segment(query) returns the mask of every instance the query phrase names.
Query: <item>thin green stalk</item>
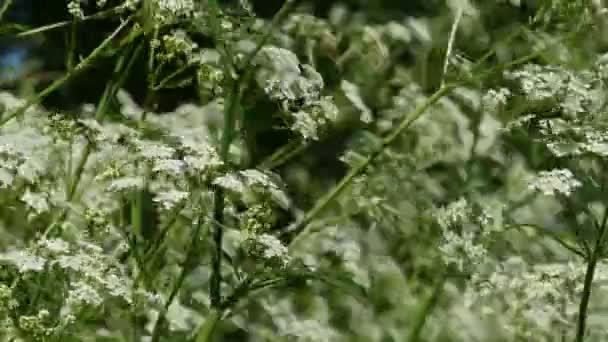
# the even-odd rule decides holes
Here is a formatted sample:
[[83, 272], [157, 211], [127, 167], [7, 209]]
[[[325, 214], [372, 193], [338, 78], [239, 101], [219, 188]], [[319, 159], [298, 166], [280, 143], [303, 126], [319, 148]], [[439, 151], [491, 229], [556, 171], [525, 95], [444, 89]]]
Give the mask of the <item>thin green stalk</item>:
[[291, 140], [286, 144], [279, 148], [271, 155], [258, 164], [258, 168], [263, 169], [273, 169], [283, 164], [298, 154], [308, 146], [307, 144], [301, 141], [297, 140]]
[[[336, 186], [318, 200], [313, 207], [306, 213], [302, 219], [291, 226], [285, 234], [293, 236], [289, 245], [295, 244], [306, 231], [307, 226], [313, 220], [335, 199], [339, 196], [356, 177], [364, 172], [371, 163], [377, 158], [409, 127], [420, 117], [425, 113], [427, 109], [449, 93], [455, 88], [481, 80], [495, 74], [519, 65], [524, 64], [537, 57], [541, 53], [555, 44], [548, 44], [548, 45], [527, 55], [514, 60], [508, 63], [500, 65], [485, 72], [480, 72], [470, 79], [448, 84], [441, 87], [425, 101], [404, 117], [400, 124], [383, 140], [381, 146], [373, 152], [357, 166], [341, 179]], [[578, 32], [574, 32], [559, 39], [553, 43], [557, 44], [561, 43], [566, 39], [574, 38]]]
[[548, 237], [552, 239], [565, 248], [571, 252], [583, 258], [587, 257], [585, 253], [576, 247], [560, 237], [557, 233], [545, 228], [535, 224], [529, 223], [524, 223], [520, 224], [506, 225], [504, 229], [520, 229], [526, 227], [532, 228], [538, 233]]
[[[117, 90], [124, 84], [128, 75], [139, 55], [143, 47], [143, 43], [140, 43], [135, 49], [130, 58], [127, 65], [123, 66], [125, 60], [121, 55], [121, 58], [117, 64], [115, 71], [115, 75], [119, 75], [116, 81], [112, 80], [108, 81], [107, 85], [95, 115], [95, 121], [101, 121], [106, 112], [109, 101]], [[80, 181], [83, 170], [92, 149], [91, 143], [87, 143], [79, 160], [78, 166], [75, 172], [73, 181], [70, 188], [69, 198], [71, 199], [74, 195], [77, 186]]]
[[[214, 195], [214, 210], [213, 214], [214, 222], [214, 226], [213, 239], [215, 248], [212, 254], [212, 272], [210, 282], [210, 294], [211, 306], [214, 308], [220, 308], [222, 299], [221, 292], [221, 267], [223, 251], [222, 247], [224, 214], [224, 192], [222, 188], [218, 186], [215, 190]], [[234, 122], [238, 106], [236, 89], [233, 88], [229, 96], [229, 101], [224, 114], [224, 126], [222, 134], [222, 139], [220, 149], [220, 156], [224, 163], [228, 161], [230, 147], [234, 133]]]
[[274, 30], [278, 25], [285, 17], [289, 12], [296, 1], [294, 0], [286, 0], [282, 6], [273, 18], [266, 32], [260, 37], [256, 43], [256, 47], [245, 57], [243, 67], [242, 65], [242, 70], [245, 70], [249, 75], [251, 72], [250, 65], [266, 43], [271, 36]]
[[[213, 237], [214, 247], [211, 258], [210, 295], [210, 300], [212, 309], [217, 310], [220, 308], [222, 299], [221, 290], [222, 275], [221, 274], [223, 234], [224, 208], [224, 190], [219, 186], [214, 189], [213, 230]], [[220, 157], [224, 163], [228, 161], [230, 147], [234, 133], [234, 123], [238, 106], [238, 97], [234, 87], [238, 84], [236, 80], [231, 80], [229, 86], [228, 99], [224, 114], [224, 126], [222, 132], [220, 151]], [[219, 21], [220, 9], [217, 0], [208, 0], [208, 6], [211, 17], [211, 25], [215, 38], [218, 38], [220, 34], [220, 26]], [[231, 75], [231, 68], [229, 64], [224, 63], [225, 71], [227, 75]]]
[[27, 100], [25, 104], [20, 107], [14, 112], [0, 119], [0, 127], [12, 119], [25, 113], [28, 108], [40, 102], [51, 93], [60, 87], [71, 78], [85, 70], [92, 65], [92, 61], [101, 55], [104, 50], [113, 41], [120, 31], [125, 28], [130, 21], [130, 18], [129, 18], [123, 22], [96, 48], [90, 54], [71, 70], [70, 70], [63, 76], [55, 81], [50, 85], [35, 96]]
[[[173, 72], [164, 78], [156, 85], [152, 85], [150, 89], [157, 91], [165, 87], [167, 83], [168, 83], [173, 79], [187, 70], [192, 67], [192, 64], [185, 64], [177, 69]], [[153, 74], [152, 71], [151, 74]]]
[[3, 17], [6, 12], [11, 5], [12, 4], [12, 0], [5, 0], [1, 7], [0, 8], [0, 19], [1, 21]]
[[209, 342], [217, 326], [220, 321], [222, 314], [221, 310], [214, 309], [210, 313], [208, 317], [206, 317], [205, 321], [199, 330], [195, 342]]
[[335, 187], [317, 201], [313, 208], [306, 213], [302, 220], [297, 223], [288, 233], [295, 234], [294, 239], [290, 242], [290, 246], [296, 243], [303, 234], [311, 221], [325, 209], [334, 199], [338, 197], [357, 176], [363, 173], [368, 166], [386, 150], [399, 136], [404, 131], [423, 114], [430, 107], [455, 88], [456, 84], [450, 84], [441, 88], [432, 95], [404, 118], [398, 127], [395, 128], [387, 137], [383, 139], [381, 146], [378, 148], [345, 176], [340, 181]]
[[66, 70], [71, 71], [74, 67], [74, 62], [76, 57], [77, 35], [78, 24], [78, 20], [74, 19], [72, 22], [70, 32], [70, 36], [68, 39], [69, 48], [67, 53], [66, 64]]
[[443, 71], [441, 82], [441, 87], [445, 86], [445, 78], [447, 74], [449, 65], [449, 59], [453, 49], [453, 44], [455, 40], [457, 29], [463, 14], [463, 5], [458, 10], [452, 26], [448, 41], [447, 49], [444, 62]]
[[447, 278], [447, 272], [443, 271], [442, 275], [440, 277], [436, 282], [431, 294], [425, 302], [419, 313], [418, 313], [414, 319], [413, 329], [411, 331], [407, 339], [408, 342], [416, 342], [420, 340], [420, 336], [426, 322], [433, 310], [436, 306], [443, 291]]
[[199, 237], [201, 234], [203, 215], [201, 214], [197, 220], [189, 246], [186, 252], [186, 256], [182, 265], [181, 271], [172, 287], [170, 294], [163, 308], [157, 317], [154, 329], [152, 335], [151, 342], [159, 342], [161, 335], [163, 326], [165, 322], [167, 312], [182, 286], [185, 279], [193, 268], [192, 266], [193, 258], [197, 253]]
[[604, 242], [604, 235], [605, 235], [608, 218], [608, 208], [606, 208], [598, 234], [593, 251], [587, 262], [587, 267], [584, 280], [584, 285], [579, 306], [575, 342], [583, 342], [586, 330], [586, 322], [588, 314], [588, 307], [595, 270], [602, 253]]
[[[123, 85], [129, 73], [143, 46], [144, 45], [140, 43], [135, 49], [126, 66], [124, 66], [125, 60], [124, 55], [119, 58], [114, 71], [115, 75], [119, 75], [115, 84], [113, 80], [108, 81], [106, 87], [97, 107], [97, 110], [95, 116], [95, 120], [100, 121], [106, 112], [109, 100], [116, 90]], [[77, 187], [80, 182], [85, 167], [93, 147], [92, 142], [87, 142], [84, 147], [78, 159], [78, 162], [73, 174], [66, 196], [67, 201], [71, 201], [75, 195]], [[43, 232], [43, 237], [46, 237], [58, 224], [64, 220], [67, 213], [67, 209], [62, 211], [49, 227]]]
[[[72, 20], [65, 20], [67, 21], [62, 21], [40, 27], [17, 33], [15, 36], [19, 38], [26, 37], [41, 33], [55, 29], [64, 27], [68, 26], [72, 24]], [[109, 17], [114, 14], [120, 10], [122, 6], [118, 6], [107, 10], [101, 11], [83, 18], [79, 19], [79, 21], [86, 21], [105, 18]]]
[[[257, 54], [269, 38], [277, 24], [281, 21], [296, 0], [287, 0], [274, 17], [270, 26], [263, 36], [257, 41], [255, 49], [248, 54], [242, 67], [245, 73], [230, 81], [227, 104], [224, 114], [224, 126], [222, 132], [220, 151], [220, 157], [224, 162], [228, 161], [230, 147], [234, 136], [235, 125], [242, 97], [245, 90], [242, 86], [247, 84], [252, 73], [250, 66]], [[209, 340], [221, 318], [222, 311], [221, 276], [222, 250], [224, 211], [224, 190], [220, 187], [216, 187], [214, 194], [214, 203], [213, 220], [214, 227], [213, 234], [214, 248], [211, 260], [212, 268], [210, 282], [210, 298], [212, 311], [211, 315], [199, 330], [196, 341], [201, 342]], [[220, 31], [219, 17], [220, 11], [217, 0], [208, 0], [208, 7], [211, 17], [211, 27], [215, 37], [219, 37]], [[224, 60], [225, 75], [231, 75], [232, 64]]]

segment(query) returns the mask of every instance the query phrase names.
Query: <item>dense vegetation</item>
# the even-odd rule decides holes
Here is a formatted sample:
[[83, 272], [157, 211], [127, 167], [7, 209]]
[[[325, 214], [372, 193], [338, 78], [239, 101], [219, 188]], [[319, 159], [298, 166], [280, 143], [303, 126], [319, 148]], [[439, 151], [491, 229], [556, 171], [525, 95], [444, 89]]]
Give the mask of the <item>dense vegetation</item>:
[[0, 2], [0, 322], [1, 341], [508, 341], [608, 341], [608, 263], [608, 6], [603, 0], [493, 0], [342, 1], [100, 0], [4, 0]]

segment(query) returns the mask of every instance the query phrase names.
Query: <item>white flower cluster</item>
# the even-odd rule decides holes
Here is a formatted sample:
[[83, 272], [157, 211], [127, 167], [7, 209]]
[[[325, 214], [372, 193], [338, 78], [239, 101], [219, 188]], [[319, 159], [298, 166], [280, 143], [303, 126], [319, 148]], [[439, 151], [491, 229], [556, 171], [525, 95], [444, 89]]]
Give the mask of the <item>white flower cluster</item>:
[[248, 208], [242, 216], [240, 220], [241, 228], [242, 229], [252, 234], [258, 234], [268, 232], [274, 225], [276, 221], [272, 205], [266, 202], [263, 202], [249, 206]]
[[277, 184], [278, 178], [255, 169], [250, 169], [237, 172], [228, 173], [213, 180], [213, 184], [217, 185], [236, 193], [243, 195], [245, 200], [247, 201], [250, 194], [265, 194], [277, 204], [284, 208], [288, 208], [290, 205], [290, 200], [286, 193], [283, 191], [282, 187]]
[[162, 53], [157, 53], [157, 55], [169, 61], [177, 57], [185, 57], [187, 61], [198, 57], [199, 54], [195, 53], [199, 48], [197, 43], [193, 42], [186, 32], [185, 30], [177, 29], [168, 34], [162, 36], [162, 46], [163, 48]]
[[460, 271], [479, 265], [485, 262], [488, 253], [485, 247], [477, 242], [474, 233], [469, 231], [459, 235], [450, 230], [442, 229], [443, 241], [439, 248], [441, 252], [441, 257], [446, 265], [454, 265]]
[[488, 90], [482, 99], [483, 104], [485, 109], [492, 113], [496, 112], [505, 105], [506, 105], [508, 98], [511, 94], [510, 90], [506, 88], [501, 88], [497, 90], [493, 89]]
[[259, 263], [270, 269], [283, 269], [287, 267], [291, 260], [288, 248], [277, 238], [273, 235], [264, 233], [262, 234], [244, 234], [241, 246], [248, 255], [259, 260], [255, 260], [256, 263]]
[[294, 131], [298, 132], [306, 139], [318, 139], [318, 131], [328, 123], [337, 119], [338, 110], [331, 97], [321, 95], [324, 87], [324, 82], [320, 74], [309, 65], [300, 64], [298, 57], [289, 50], [273, 46], [265, 46], [260, 52], [255, 61], [260, 68], [257, 74], [257, 81], [271, 99], [278, 102], [285, 113], [291, 113], [293, 123], [291, 127]]
[[447, 206], [437, 209], [434, 214], [435, 218], [441, 227], [445, 229], [448, 229], [465, 221], [471, 216], [471, 212], [469, 204], [465, 198], [460, 198], [460, 199], [447, 205]]
[[39, 178], [44, 172], [48, 168], [56, 162], [51, 159], [49, 155], [49, 150], [53, 145], [51, 139], [36, 128], [30, 127], [25, 127], [20, 129], [11, 127], [5, 130], [0, 138], [0, 188], [12, 186], [15, 181], [19, 180], [31, 184], [37, 183]]
[[183, 202], [188, 198], [189, 194], [188, 192], [175, 190], [171, 189], [173, 190], [163, 191], [158, 193], [153, 200], [161, 204], [165, 210], [171, 210], [179, 204]]
[[608, 156], [608, 134], [606, 129], [601, 125], [592, 123], [570, 124], [566, 123], [561, 120], [540, 120], [541, 127], [542, 139], [551, 153], [558, 157], [573, 156], [581, 156], [586, 154], [590, 154], [604, 158]]
[[529, 188], [540, 192], [546, 195], [554, 195], [558, 193], [563, 195], [568, 196], [578, 188], [582, 186], [582, 183], [574, 177], [573, 173], [568, 169], [556, 169], [549, 171], [543, 171], [539, 172], [538, 176], [529, 183]]
[[84, 18], [84, 13], [81, 7], [81, 0], [70, 0], [67, 5], [68, 11], [73, 17], [77, 19], [81, 19]]
[[[471, 268], [483, 264], [486, 260], [488, 252], [482, 242], [481, 238], [488, 235], [489, 232], [497, 230], [493, 222], [494, 218], [488, 210], [483, 210], [479, 216], [474, 215], [473, 208], [465, 198], [461, 198], [457, 201], [453, 202], [442, 208], [437, 209], [434, 215], [441, 229], [442, 239], [440, 246], [441, 256], [446, 265], [453, 265], [460, 271]], [[489, 229], [487, 231], [483, 230], [486, 225]], [[482, 227], [473, 229], [479, 225]]]
[[523, 94], [530, 101], [534, 103], [552, 103], [555, 107], [560, 108], [565, 115], [569, 118], [576, 118], [582, 115], [591, 112], [599, 106], [598, 100], [603, 98], [597, 95], [599, 90], [596, 86], [597, 82], [597, 78], [593, 72], [582, 72], [575, 74], [563, 68], [550, 66], [542, 66], [534, 64], [527, 64], [522, 69], [513, 71], [505, 72], [505, 79], [517, 81]]
[[[133, 304], [134, 294], [131, 279], [111, 256], [104, 253], [101, 247], [83, 240], [78, 243], [71, 243], [59, 238], [40, 240], [29, 248], [12, 250], [0, 254], [0, 263], [6, 265], [6, 271], [13, 269], [19, 273], [18, 277], [25, 279], [35, 273], [42, 274], [56, 282], [55, 286], [68, 289], [66, 293], [62, 291], [50, 291], [47, 299], [61, 305], [59, 316], [54, 320], [41, 325], [41, 317], [31, 316], [22, 316], [18, 323], [20, 327], [32, 334], [37, 334], [44, 327], [47, 334], [60, 333], [69, 325], [73, 323], [78, 315], [84, 310], [95, 309], [110, 299], [121, 299], [128, 304]], [[11, 296], [15, 299], [10, 305], [17, 309], [26, 311], [30, 309], [27, 302], [19, 300], [24, 296], [18, 293], [20, 287], [10, 290], [14, 292]], [[24, 283], [22, 287], [27, 291], [28, 284]], [[42, 301], [37, 305], [45, 305]]]
[[[465, 307], [487, 319], [496, 319], [500, 325], [501, 333], [507, 336], [524, 336], [540, 341], [553, 341], [556, 336], [555, 332], [572, 331], [572, 324], [578, 312], [578, 304], [583, 287], [586, 267], [584, 263], [571, 261], [537, 264], [530, 264], [521, 257], [511, 256], [502, 262], [496, 263], [495, 267], [473, 275], [462, 298]], [[607, 279], [606, 264], [600, 263], [597, 267], [594, 282], [599, 285], [605, 283]], [[605, 289], [599, 286], [593, 291], [598, 291], [597, 298], [601, 298]]]
[[195, 4], [193, 0], [150, 0], [151, 4], [155, 10], [154, 15], [154, 19], [161, 23], [171, 23], [181, 18], [188, 18], [194, 13], [195, 9]]

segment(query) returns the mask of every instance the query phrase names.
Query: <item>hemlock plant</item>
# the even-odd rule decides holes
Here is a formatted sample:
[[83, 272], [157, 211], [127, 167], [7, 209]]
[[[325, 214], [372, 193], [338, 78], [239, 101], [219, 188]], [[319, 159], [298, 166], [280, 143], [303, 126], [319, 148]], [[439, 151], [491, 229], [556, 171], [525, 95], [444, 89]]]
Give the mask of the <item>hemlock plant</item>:
[[[604, 319], [607, 244], [606, 155], [606, 44], [599, 39], [608, 24], [603, 1], [434, 1], [438, 11], [431, 17], [387, 15], [388, 9], [333, 3], [325, 15], [315, 15], [312, 2], [288, 0], [269, 18], [260, 16], [250, 1], [186, 0], [68, 1], [65, 5], [69, 20], [31, 29], [1, 20], [0, 32], [23, 40], [61, 30], [69, 32], [63, 73], [35, 91], [0, 91], [0, 336], [7, 341], [519, 341], [608, 341]], [[113, 64], [98, 102], [60, 109], [45, 108], [45, 99], [104, 62]], [[81, 56], [77, 37], [99, 19], [115, 25], [97, 46]], [[195, 96], [169, 110], [162, 109], [164, 92], [195, 88]], [[126, 90], [140, 67], [145, 69], [145, 95], [138, 99]], [[515, 13], [511, 22], [493, 21], [501, 11]], [[8, 0], [0, 6], [0, 19], [16, 4]], [[328, 142], [337, 136], [344, 140], [337, 149]], [[326, 148], [333, 159], [331, 165], [321, 156]]]

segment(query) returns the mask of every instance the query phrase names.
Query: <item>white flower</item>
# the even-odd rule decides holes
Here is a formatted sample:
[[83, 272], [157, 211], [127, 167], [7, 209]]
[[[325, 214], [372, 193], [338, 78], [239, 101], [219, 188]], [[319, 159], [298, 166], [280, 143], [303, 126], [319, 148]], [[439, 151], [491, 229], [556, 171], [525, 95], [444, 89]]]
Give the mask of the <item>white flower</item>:
[[282, 244], [280, 240], [273, 235], [267, 234], [260, 234], [262, 235], [256, 236], [256, 240], [265, 247], [264, 254], [263, 254], [266, 259], [278, 258], [282, 260], [287, 260], [289, 259], [288, 255], [288, 251], [287, 247]]
[[546, 195], [552, 195], [559, 193], [568, 196], [577, 188], [582, 186], [582, 183], [576, 179], [570, 170], [566, 169], [556, 169], [549, 171], [541, 171], [536, 178], [529, 183], [529, 188], [540, 192]]
[[448, 206], [438, 209], [434, 216], [439, 224], [443, 228], [448, 228], [454, 225], [458, 224], [462, 222], [469, 217], [471, 213], [469, 205], [465, 198], [460, 198], [458, 201], [450, 203]]
[[70, 245], [65, 240], [58, 238], [54, 238], [56, 239], [43, 239], [37, 242], [37, 245], [53, 253], [58, 254], [65, 253], [69, 252]]
[[178, 176], [182, 174], [184, 170], [185, 165], [184, 161], [173, 159], [160, 159], [154, 161], [153, 171], [162, 173], [173, 176]]
[[238, 174], [230, 173], [214, 179], [213, 184], [220, 186], [228, 190], [238, 193], [243, 193], [245, 190], [245, 185], [241, 179], [236, 175]]
[[491, 112], [495, 112], [499, 109], [506, 105], [508, 98], [511, 94], [510, 90], [506, 88], [501, 88], [497, 90], [491, 89], [485, 93], [482, 99], [482, 103], [487, 110]]
[[465, 264], [467, 267], [479, 265], [484, 261], [488, 251], [482, 245], [475, 242], [473, 232], [467, 232], [461, 235], [459, 235], [449, 230], [445, 229], [442, 231], [443, 237], [443, 241], [439, 247], [443, 261], [447, 265], [453, 264], [462, 272], [465, 268]]
[[110, 185], [107, 190], [111, 192], [131, 191], [143, 188], [144, 180], [140, 177], [123, 177], [125, 178], [120, 178], [112, 181]]
[[83, 281], [78, 281], [73, 283], [71, 288], [68, 293], [67, 302], [72, 305], [81, 305], [86, 304], [94, 306], [98, 306], [103, 303], [103, 299], [97, 290], [87, 283]]
[[173, 148], [157, 143], [145, 141], [137, 141], [137, 147], [142, 157], [146, 159], [151, 161], [159, 159], [168, 159], [172, 157], [175, 152]]
[[253, 257], [260, 257], [267, 266], [283, 268], [287, 266], [291, 260], [288, 249], [279, 239], [272, 235], [266, 233], [257, 235], [255, 234], [251, 235], [245, 234], [242, 242], [245, 250]]
[[156, 196], [155, 196], [153, 200], [161, 204], [165, 210], [169, 210], [173, 208], [178, 204], [185, 200], [188, 196], [188, 192], [181, 191], [175, 190], [170, 190], [163, 192], [158, 192]]
[[278, 186], [275, 180], [274, 180], [268, 175], [255, 169], [249, 169], [241, 171], [237, 173], [229, 173], [215, 179], [212, 183], [226, 189], [237, 193], [244, 194], [248, 191], [252, 191], [255, 193], [269, 194], [272, 199], [279, 205], [284, 208], [288, 208], [290, 204], [289, 196]]
[[37, 256], [26, 250], [15, 250], [0, 254], [0, 261], [4, 261], [16, 266], [20, 273], [24, 273], [32, 271], [35, 272], [39, 272], [43, 270], [46, 264], [46, 260], [44, 258]]
[[318, 123], [312, 118], [310, 114], [304, 111], [300, 110], [292, 114], [295, 120], [291, 128], [293, 130], [301, 134], [304, 139], [318, 140]]
[[159, 21], [159, 22], [168, 23], [172, 22], [181, 17], [188, 17], [192, 15], [195, 9], [195, 5], [193, 0], [150, 0], [156, 11], [154, 12], [155, 19]]
[[299, 60], [296, 54], [286, 49], [274, 46], [264, 46], [261, 50], [259, 54], [256, 58], [257, 63], [263, 64], [267, 67], [271, 68], [278, 73], [283, 73], [300, 74], [299, 65]]
[[81, 7], [80, 0], [72, 0], [67, 4], [68, 11], [72, 16], [78, 19], [80, 19], [84, 18], [84, 13]]
[[244, 178], [248, 186], [253, 187], [258, 187], [265, 191], [269, 193], [274, 201], [285, 209], [289, 207], [290, 201], [287, 195], [276, 183], [270, 176], [266, 174], [255, 169], [245, 170], [239, 172]]

